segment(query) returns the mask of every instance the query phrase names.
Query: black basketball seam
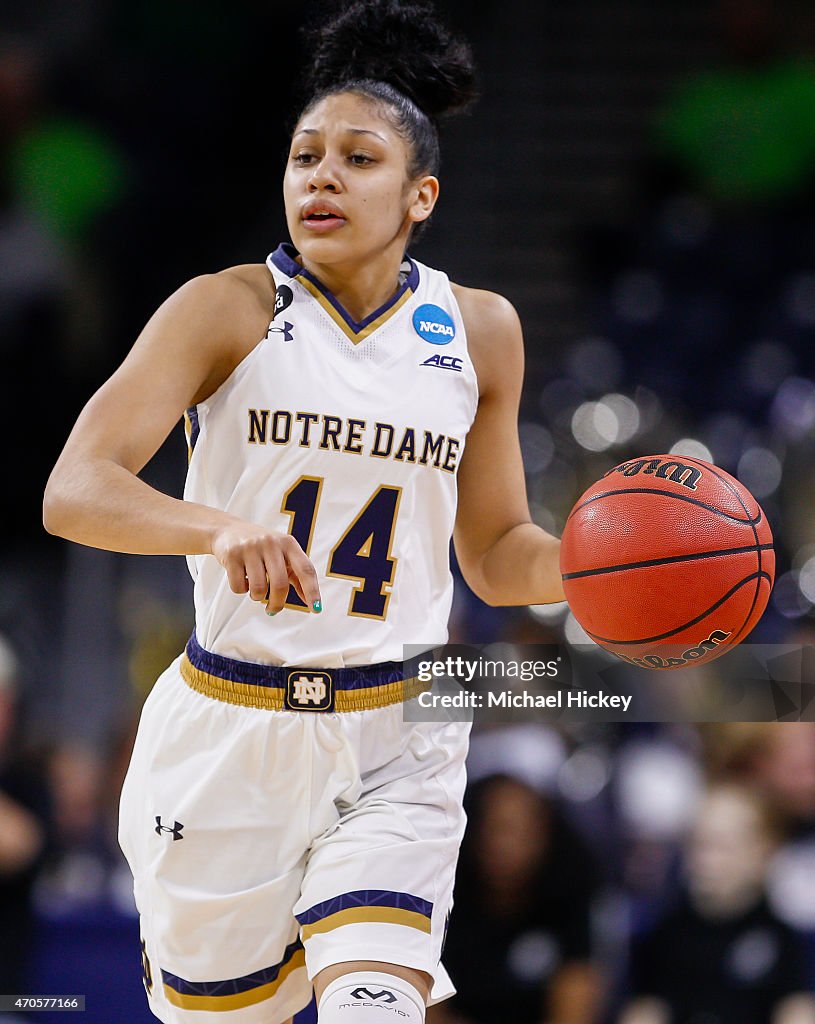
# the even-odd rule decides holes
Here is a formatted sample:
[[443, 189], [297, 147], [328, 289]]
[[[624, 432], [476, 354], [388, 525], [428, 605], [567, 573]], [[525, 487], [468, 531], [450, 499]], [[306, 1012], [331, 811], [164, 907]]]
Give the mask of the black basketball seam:
[[718, 608], [727, 600], [741, 587], [754, 579], [758, 579], [757, 586], [760, 586], [760, 579], [765, 578], [772, 584], [769, 574], [763, 571], [759, 571], [744, 578], [740, 581], [716, 602], [705, 611], [698, 616], [665, 633], [649, 637], [630, 640], [613, 639], [601, 637], [586, 630], [587, 634], [598, 643], [626, 646], [655, 642], [666, 639], [700, 622]]
[[[562, 581], [570, 580], [632, 569], [651, 567], [659, 565], [706, 559], [713, 557], [753, 552], [755, 548], [754, 544], [741, 547], [671, 556], [601, 567], [569, 573], [562, 574]], [[765, 549], [772, 549], [772, 544], [760, 545]]]
[[569, 519], [578, 511], [593, 501], [616, 494], [653, 494], [665, 496], [688, 502], [696, 505], [714, 513], [735, 523], [750, 525], [756, 534], [755, 527], [761, 520], [762, 516], [760, 507], [758, 516], [755, 520], [751, 519], [743, 520], [713, 506], [684, 494], [679, 494], [672, 491], [654, 488], [627, 488], [613, 490], [594, 495], [580, 505], [575, 507], [570, 514]]
[[[716, 467], [693, 457], [688, 457], [688, 461], [703, 465], [711, 471], [715, 477], [725, 484], [735, 496], [744, 509], [745, 513], [749, 518], [749, 512], [739, 493], [727, 479], [716, 472]], [[756, 586], [751, 605], [743, 624], [734, 636], [731, 642], [735, 642], [745, 628], [750, 619], [757, 601], [760, 589], [760, 576], [756, 581]], [[757, 555], [757, 572], [762, 573], [762, 558], [756, 526], [760, 519], [760, 514], [754, 525], [750, 520], [750, 525], [753, 530]], [[761, 505], [756, 501], [757, 506], [761, 512]]]

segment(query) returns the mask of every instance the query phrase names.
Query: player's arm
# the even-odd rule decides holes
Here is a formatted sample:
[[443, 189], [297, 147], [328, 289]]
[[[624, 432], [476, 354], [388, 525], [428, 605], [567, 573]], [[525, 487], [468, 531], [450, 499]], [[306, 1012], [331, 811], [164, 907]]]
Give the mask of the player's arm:
[[173, 498], [151, 487], [137, 477], [188, 407], [212, 394], [246, 353], [246, 338], [261, 338], [266, 326], [263, 309], [244, 280], [226, 272], [193, 279], [171, 296], [152, 317], [121, 366], [88, 402], [70, 435], [47, 484], [42, 512], [47, 531], [83, 544], [115, 551], [149, 554], [214, 554], [225, 568], [232, 590], [263, 601], [269, 588], [269, 609], [282, 607], [291, 580], [309, 605], [320, 598], [313, 566], [294, 539], [245, 522], [217, 509]]
[[469, 349], [479, 382], [479, 405], [458, 472], [458, 512], [454, 535], [456, 554], [466, 582], [481, 599], [492, 605], [537, 604], [565, 600], [559, 570], [559, 541], [530, 521], [518, 432], [518, 413], [523, 376], [523, 339], [517, 313], [508, 301], [493, 293], [454, 286], [466, 327]]

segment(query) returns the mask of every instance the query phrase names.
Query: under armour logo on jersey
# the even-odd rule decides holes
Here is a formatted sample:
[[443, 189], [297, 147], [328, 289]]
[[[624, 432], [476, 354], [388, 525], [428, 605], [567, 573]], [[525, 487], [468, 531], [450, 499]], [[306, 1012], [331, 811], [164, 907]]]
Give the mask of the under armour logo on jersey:
[[386, 1003], [391, 1003], [396, 1001], [396, 996], [390, 990], [381, 990], [375, 993], [364, 987], [358, 987], [351, 992], [351, 997], [355, 999], [368, 999], [375, 1001], [382, 999]]
[[295, 671], [290, 673], [288, 677], [285, 704], [288, 709], [325, 711], [333, 708], [334, 698], [332, 680], [330, 674], [326, 672], [307, 673]]
[[173, 842], [184, 838], [181, 833], [184, 827], [182, 823], [175, 821], [172, 827], [162, 824], [160, 815], [155, 817], [156, 823], [155, 831], [159, 836], [163, 833], [171, 833], [173, 836]]
[[268, 338], [274, 333], [279, 333], [283, 334], [283, 342], [292, 342], [294, 339], [293, 330], [295, 325], [285, 320], [283, 326], [281, 327], [270, 325], [267, 332], [266, 338]]
[[463, 358], [438, 354], [434, 354], [418, 365], [421, 366], [429, 366], [461, 372], [463, 365]]

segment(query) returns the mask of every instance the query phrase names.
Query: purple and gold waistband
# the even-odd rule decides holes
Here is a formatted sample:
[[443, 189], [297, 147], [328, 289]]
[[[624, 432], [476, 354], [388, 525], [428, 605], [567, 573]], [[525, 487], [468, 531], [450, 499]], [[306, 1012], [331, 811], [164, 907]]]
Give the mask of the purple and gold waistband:
[[202, 694], [228, 703], [268, 710], [283, 710], [316, 712], [344, 712], [375, 709], [406, 701], [427, 690], [431, 684], [416, 679], [416, 662], [385, 662], [373, 665], [332, 669], [288, 666], [282, 667], [245, 662], [215, 654], [202, 648], [193, 632], [181, 661], [180, 672], [188, 686]]

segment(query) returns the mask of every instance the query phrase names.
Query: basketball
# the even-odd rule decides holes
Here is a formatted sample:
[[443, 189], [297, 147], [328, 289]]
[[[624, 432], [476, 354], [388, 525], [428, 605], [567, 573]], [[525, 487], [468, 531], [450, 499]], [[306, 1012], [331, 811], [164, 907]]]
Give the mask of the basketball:
[[626, 661], [651, 669], [675, 669], [712, 660], [746, 638], [764, 612], [773, 586], [775, 566], [772, 534], [763, 510], [749, 491], [734, 477], [708, 462], [686, 456], [654, 455], [631, 460], [614, 467], [582, 495], [570, 513], [562, 537], [560, 566], [567, 600], [576, 619], [595, 642]]

